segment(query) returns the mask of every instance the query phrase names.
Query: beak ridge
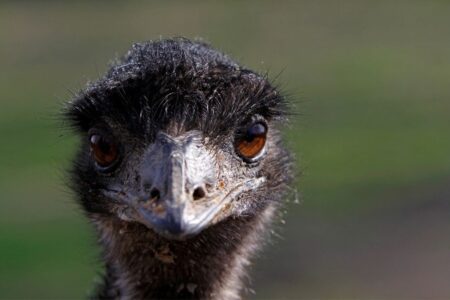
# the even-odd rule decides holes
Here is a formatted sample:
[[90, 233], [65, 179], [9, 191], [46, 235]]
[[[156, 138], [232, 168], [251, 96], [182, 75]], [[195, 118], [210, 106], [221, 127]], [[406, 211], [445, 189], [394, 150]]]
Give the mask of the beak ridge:
[[[206, 189], [201, 188], [201, 193], [195, 194], [195, 190], [200, 186], [206, 186], [206, 183], [213, 183], [215, 177], [213, 159], [202, 143], [200, 137], [201, 132], [193, 131], [175, 138], [163, 133], [158, 134], [155, 142], [148, 150], [143, 160], [142, 165], [141, 177], [143, 181], [143, 185], [151, 188], [143, 189], [147, 195], [143, 196], [136, 207], [139, 213], [143, 223], [161, 233], [174, 237], [182, 237], [196, 233], [203, 228], [195, 220], [204, 213], [203, 205], [198, 204], [198, 194], [205, 200], [209, 198]], [[148, 194], [158, 195], [155, 197], [148, 197]]]

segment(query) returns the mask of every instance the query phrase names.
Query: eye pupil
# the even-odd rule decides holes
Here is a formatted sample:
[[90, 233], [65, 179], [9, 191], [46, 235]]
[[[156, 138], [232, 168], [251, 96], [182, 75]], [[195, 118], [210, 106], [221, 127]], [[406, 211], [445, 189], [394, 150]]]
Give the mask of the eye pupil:
[[98, 145], [100, 149], [103, 153], [109, 153], [111, 149], [111, 146], [106, 142], [102, 139], [100, 139]]
[[261, 153], [264, 148], [266, 140], [267, 131], [267, 127], [262, 123], [258, 122], [258, 123], [253, 124], [246, 129], [245, 135], [237, 139], [236, 148], [237, 153], [246, 160], [250, 160], [255, 158]]
[[98, 165], [102, 167], [107, 167], [111, 165], [117, 158], [117, 146], [111, 141], [105, 137], [99, 134], [93, 134], [90, 138], [90, 142], [91, 152], [94, 158]]

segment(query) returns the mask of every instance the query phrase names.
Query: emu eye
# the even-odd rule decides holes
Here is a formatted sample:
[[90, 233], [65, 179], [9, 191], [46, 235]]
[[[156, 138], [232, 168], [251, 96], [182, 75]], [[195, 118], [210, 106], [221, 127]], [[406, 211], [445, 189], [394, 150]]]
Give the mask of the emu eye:
[[261, 122], [257, 122], [249, 126], [245, 132], [241, 136], [237, 138], [236, 146], [236, 150], [239, 155], [245, 159], [250, 161], [254, 159], [261, 153], [264, 148], [266, 140], [267, 130], [267, 126]]
[[91, 153], [97, 164], [101, 167], [108, 167], [112, 165], [116, 161], [118, 157], [118, 149], [116, 144], [108, 138], [99, 134], [92, 134], [90, 137], [90, 143]]

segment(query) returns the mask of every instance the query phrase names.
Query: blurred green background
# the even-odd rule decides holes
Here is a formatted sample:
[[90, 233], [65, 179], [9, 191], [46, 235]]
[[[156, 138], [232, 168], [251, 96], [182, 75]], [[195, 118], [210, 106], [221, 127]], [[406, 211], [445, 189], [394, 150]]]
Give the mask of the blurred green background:
[[267, 70], [294, 101], [297, 114], [286, 131], [286, 141], [295, 153], [302, 175], [297, 188], [302, 195], [299, 201], [292, 200], [286, 207], [286, 224], [279, 224], [278, 235], [257, 261], [252, 273], [253, 299], [450, 299], [450, 1], [314, 1], [162, 1], [36, 2], [19, 1], [0, 2], [0, 298], [85, 298], [99, 271], [95, 236], [64, 184], [64, 173], [77, 142], [57, 119], [61, 105], [90, 80], [95, 80], [106, 70], [109, 62], [126, 51], [133, 42], [174, 36], [201, 37], [247, 66], [263, 72]]

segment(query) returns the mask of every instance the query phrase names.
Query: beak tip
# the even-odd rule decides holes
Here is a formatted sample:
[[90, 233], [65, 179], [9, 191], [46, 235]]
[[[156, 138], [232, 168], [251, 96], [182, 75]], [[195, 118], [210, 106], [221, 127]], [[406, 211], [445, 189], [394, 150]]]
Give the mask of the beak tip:
[[198, 232], [197, 230], [188, 224], [185, 223], [183, 219], [181, 214], [173, 211], [169, 211], [164, 217], [159, 217], [155, 215], [151, 212], [145, 209], [140, 209], [141, 217], [142, 217], [141, 222], [145, 225], [150, 229], [163, 236], [170, 239], [184, 240], [197, 234]]

